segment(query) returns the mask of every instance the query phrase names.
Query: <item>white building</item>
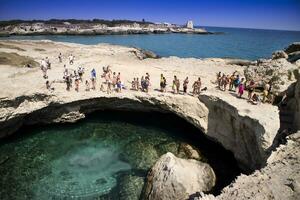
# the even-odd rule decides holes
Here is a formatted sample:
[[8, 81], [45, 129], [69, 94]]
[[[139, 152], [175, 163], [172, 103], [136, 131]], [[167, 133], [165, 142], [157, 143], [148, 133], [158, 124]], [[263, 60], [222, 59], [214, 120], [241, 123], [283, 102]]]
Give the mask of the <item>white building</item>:
[[192, 29], [194, 28], [193, 23], [193, 21], [189, 20], [186, 25], [187, 28]]

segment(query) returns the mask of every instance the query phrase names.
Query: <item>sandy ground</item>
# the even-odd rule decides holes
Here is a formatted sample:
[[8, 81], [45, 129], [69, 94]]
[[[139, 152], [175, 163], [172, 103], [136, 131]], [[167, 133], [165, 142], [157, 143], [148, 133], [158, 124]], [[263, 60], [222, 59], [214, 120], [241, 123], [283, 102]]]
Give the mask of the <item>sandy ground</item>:
[[[166, 90], [171, 91], [173, 76], [176, 75], [181, 81], [181, 90], [183, 81], [187, 75], [190, 81], [188, 90], [191, 91], [193, 82], [200, 76], [202, 80], [202, 85], [210, 90], [215, 90], [215, 85], [211, 83], [216, 80], [216, 74], [220, 71], [229, 74], [236, 70], [242, 73], [243, 69], [239, 66], [226, 65], [225, 61], [221, 59], [205, 59], [203, 60], [191, 58], [184, 59], [175, 57], [164, 58], [160, 59], [150, 59], [140, 60], [131, 52], [132, 48], [106, 44], [92, 45], [85, 45], [44, 41], [1, 41], [2, 44], [10, 45], [16, 47], [27, 50], [22, 52], [16, 48], [0, 48], [1, 52], [14, 52], [25, 56], [29, 56], [33, 58], [38, 62], [47, 56], [49, 57], [52, 69], [48, 70], [49, 82], [54, 81], [58, 82], [63, 80], [64, 63], [68, 69], [75, 70], [82, 65], [85, 69], [84, 80], [90, 80], [90, 72], [94, 67], [97, 72], [97, 88], [96, 92], [99, 92], [100, 84], [104, 81], [99, 77], [102, 73], [102, 67], [110, 64], [112, 71], [121, 73], [122, 82], [129, 88], [134, 77], [139, 77], [139, 80], [147, 71], [150, 75], [151, 81], [151, 87], [150, 94], [159, 88], [160, 73], [162, 73], [166, 76], [168, 85]], [[22, 67], [15, 67], [2, 65], [0, 69], [0, 81], [1, 90], [0, 94], [1, 98], [11, 98], [23, 94], [45, 90], [45, 84], [46, 80], [42, 77], [42, 71], [38, 68], [30, 69]], [[60, 92], [67, 93], [65, 89], [66, 87], [64, 83], [55, 83], [52, 85], [55, 89], [54, 93]], [[71, 54], [75, 55], [75, 61], [73, 65], [69, 65], [67, 57]], [[59, 64], [58, 55], [60, 51], [63, 56], [63, 62]], [[80, 92], [84, 92], [85, 84], [80, 84]], [[223, 95], [230, 95], [227, 91]], [[74, 89], [69, 93], [75, 93]], [[41, 51], [42, 48], [46, 51]]]
[[[172, 90], [172, 82], [175, 74], [180, 80], [181, 88], [184, 79], [188, 76], [190, 81], [187, 91], [191, 92], [193, 82], [200, 76], [202, 80], [202, 88], [207, 86], [207, 91], [202, 93], [219, 98], [236, 107], [241, 115], [247, 115], [257, 119], [264, 124], [266, 124], [278, 117], [278, 108], [268, 104], [253, 105], [246, 100], [247, 93], [244, 94], [244, 99], [237, 98], [235, 93], [227, 91], [225, 92], [219, 90], [214, 83], [216, 79], [216, 74], [220, 71], [226, 74], [230, 74], [237, 70], [241, 74], [243, 74], [243, 67], [236, 65], [227, 65], [225, 60], [218, 58], [203, 59], [171, 57], [158, 59], [151, 59], [139, 60], [134, 53], [131, 52], [133, 48], [107, 44], [87, 45], [46, 41], [16, 41], [1, 41], [2, 44], [17, 48], [0, 48], [0, 52], [14, 52], [24, 56], [30, 56], [39, 63], [44, 57], [49, 57], [51, 64], [51, 70], [48, 70], [48, 81], [56, 81], [51, 85], [56, 89], [52, 92], [56, 97], [78, 99], [90, 96], [108, 96], [100, 90], [100, 85], [105, 80], [101, 78], [103, 66], [110, 65], [113, 72], [120, 72], [122, 81], [128, 89], [122, 91], [122, 94], [111, 94], [114, 95], [132, 95], [130, 93], [143, 93], [130, 90], [132, 78], [145, 76], [146, 72], [150, 73], [151, 85], [149, 95], [160, 95], [158, 91], [160, 79], [160, 74], [163, 73], [167, 80], [167, 90], [170, 94]], [[22, 95], [30, 95], [38, 92], [41, 93], [48, 92], [45, 84], [46, 80], [44, 79], [40, 68], [31, 68], [8, 66], [1, 65], [0, 70], [0, 99], [12, 99]], [[66, 85], [63, 81], [64, 63], [68, 69], [75, 70], [80, 66], [85, 67], [85, 73], [83, 77], [83, 83], [80, 83], [79, 92], [75, 91], [74, 86], [70, 91], [66, 91]], [[85, 80], [90, 80], [90, 72], [94, 67], [97, 72], [97, 83], [95, 91], [85, 91]], [[68, 57], [71, 53], [75, 56], [75, 61], [73, 65], [69, 65]], [[63, 62], [59, 63], [58, 56], [61, 51], [63, 58]], [[20, 48], [26, 51], [18, 50]]]

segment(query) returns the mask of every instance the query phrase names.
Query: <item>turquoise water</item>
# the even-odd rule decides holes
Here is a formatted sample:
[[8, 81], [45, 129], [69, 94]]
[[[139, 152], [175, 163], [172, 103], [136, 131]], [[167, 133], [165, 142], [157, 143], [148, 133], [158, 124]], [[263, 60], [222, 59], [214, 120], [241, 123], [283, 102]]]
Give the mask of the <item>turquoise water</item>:
[[52, 35], [44, 36], [18, 36], [4, 37], [0, 39], [31, 39], [35, 40], [46, 39], [56, 41], [77, 43], [90, 45], [91, 44], [106, 43], [137, 47], [153, 51], [161, 56], [167, 57], [167, 56], [190, 57], [200, 58], [215, 57], [222, 57], [239, 58], [253, 60], [260, 58], [267, 58], [271, 56], [272, 52], [283, 49], [293, 42], [300, 41], [300, 32], [292, 31], [279, 31], [269, 30], [247, 29], [229, 28], [207, 27], [205, 28], [209, 31], [216, 32], [222, 32], [225, 34], [207, 35], [179, 34], [160, 34], [138, 35], [121, 35], [99, 36], [56, 36]]
[[183, 120], [171, 115], [151, 113], [101, 112], [90, 116], [86, 119], [74, 124], [65, 124], [44, 126], [24, 127], [12, 137], [1, 141], [0, 146], [0, 195], [1, 199], [111, 199], [128, 199], [132, 200], [140, 198], [147, 173], [160, 156], [168, 152], [173, 152], [177, 157], [187, 158], [186, 152], [182, 148], [182, 144], [189, 144], [199, 151], [201, 160], [208, 163], [214, 168], [217, 178], [217, 184], [211, 193], [217, 194], [224, 186], [229, 184], [240, 172], [231, 154], [218, 145], [204, 138], [199, 131]]

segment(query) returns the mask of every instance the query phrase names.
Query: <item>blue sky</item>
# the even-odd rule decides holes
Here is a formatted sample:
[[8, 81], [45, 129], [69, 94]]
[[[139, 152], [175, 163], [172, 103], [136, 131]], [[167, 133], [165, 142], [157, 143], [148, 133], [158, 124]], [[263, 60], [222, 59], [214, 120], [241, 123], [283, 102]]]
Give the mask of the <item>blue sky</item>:
[[140, 20], [144, 18], [148, 21], [157, 22], [168, 22], [180, 24], [184, 24], [189, 19], [193, 20], [195, 24], [202, 26], [240, 27], [273, 29], [290, 30], [300, 30], [300, 0], [205, 0], [148, 0], [109, 0], [104, 1], [98, 0], [67, 0], [69, 1], [57, 0], [0, 0], [0, 20], [19, 19], [40, 19], [63, 18], [90, 19], [96, 18], [107, 19], [123, 19]]

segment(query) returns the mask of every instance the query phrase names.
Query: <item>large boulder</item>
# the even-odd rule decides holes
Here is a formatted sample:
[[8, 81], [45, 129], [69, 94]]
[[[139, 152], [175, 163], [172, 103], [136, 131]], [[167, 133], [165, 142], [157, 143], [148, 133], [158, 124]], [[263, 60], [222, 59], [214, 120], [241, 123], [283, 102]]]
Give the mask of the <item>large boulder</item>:
[[282, 58], [287, 59], [288, 57], [288, 56], [284, 51], [280, 50], [281, 51], [277, 51], [273, 52], [272, 57], [273, 61], [275, 59], [281, 59]]
[[297, 67], [286, 59], [272, 59], [274, 60], [268, 59], [270, 60], [259, 60], [259, 62], [255, 65], [251, 65], [245, 68], [244, 73], [247, 80], [251, 80], [252, 79], [257, 83], [257, 87], [264, 87], [265, 83], [272, 81], [272, 89], [273, 93], [280, 93], [286, 90], [289, 85], [294, 81], [290, 80], [290, 76], [289, 71], [292, 71]]
[[143, 60], [148, 58], [157, 59], [161, 57], [159, 56], [153, 52], [151, 51], [137, 48], [136, 49], [131, 51], [133, 53], [141, 60]]
[[295, 51], [297, 52], [290, 53], [288, 56], [288, 61], [291, 62], [295, 62], [300, 59], [300, 51]]
[[295, 42], [293, 43], [287, 47], [284, 51], [286, 51], [284, 52], [288, 54], [298, 51], [300, 51], [300, 42]]
[[247, 66], [255, 64], [255, 62], [247, 60], [239, 59], [228, 59], [227, 65], [228, 64], [232, 65]]
[[171, 153], [167, 153], [160, 157], [160, 158], [155, 164], [150, 171], [147, 177], [147, 181], [144, 190], [144, 199], [155, 200], [170, 199], [174, 200], [179, 199], [188, 199], [190, 195], [194, 194], [197, 192], [206, 192], [211, 190], [215, 184], [216, 178], [213, 170], [208, 164], [198, 161], [191, 159], [188, 160], [184, 159], [178, 158]]

